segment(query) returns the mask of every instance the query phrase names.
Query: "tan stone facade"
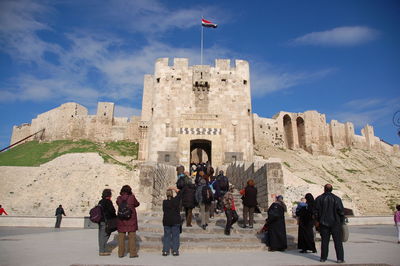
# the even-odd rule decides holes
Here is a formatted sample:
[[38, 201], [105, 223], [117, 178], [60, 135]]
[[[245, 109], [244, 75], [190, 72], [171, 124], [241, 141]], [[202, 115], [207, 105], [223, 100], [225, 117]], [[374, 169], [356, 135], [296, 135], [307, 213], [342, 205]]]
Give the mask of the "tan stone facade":
[[[71, 140], [88, 139], [101, 142], [106, 141], [126, 140], [136, 142], [138, 141], [138, 117], [131, 117], [131, 119], [119, 117], [114, 117], [114, 103], [104, 102], [98, 102], [97, 115], [89, 115], [86, 108], [76, 103], [71, 102], [60, 105], [61, 106], [39, 115], [29, 124], [24, 124], [20, 126], [14, 126], [11, 140], [11, 144], [16, 142], [34, 133], [44, 129], [43, 134], [39, 134], [33, 137], [45, 141], [69, 139]], [[27, 141], [33, 140], [29, 138]]]
[[214, 165], [220, 165], [234, 161], [252, 161], [253, 151], [253, 137], [252, 114], [248, 62], [241, 60], [236, 60], [233, 68], [228, 60], [217, 59], [214, 67], [206, 65], [190, 66], [187, 58], [176, 58], [170, 66], [168, 58], [161, 58], [156, 62], [154, 75], [145, 75], [142, 111], [140, 126], [141, 136], [139, 158], [143, 160], [174, 164], [188, 165], [199, 158], [191, 158], [192, 152], [197, 149], [205, 150], [208, 159]]

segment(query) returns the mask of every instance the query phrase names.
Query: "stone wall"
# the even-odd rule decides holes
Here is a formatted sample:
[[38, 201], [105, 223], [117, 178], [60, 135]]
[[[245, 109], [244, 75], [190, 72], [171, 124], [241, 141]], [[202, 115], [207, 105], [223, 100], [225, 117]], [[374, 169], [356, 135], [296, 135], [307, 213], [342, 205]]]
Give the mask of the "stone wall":
[[276, 195], [284, 195], [284, 187], [282, 165], [278, 162], [270, 162], [263, 160], [252, 163], [244, 162], [236, 162], [225, 166], [226, 170], [225, 174], [229, 179], [229, 180], [236, 188], [240, 189], [245, 187], [248, 180], [252, 178], [255, 182], [255, 185], [258, 191], [257, 199], [260, 207], [265, 210], [274, 202]]
[[294, 150], [299, 149], [303, 149], [313, 154], [329, 154], [332, 149], [338, 150], [353, 147], [375, 151], [379, 151], [390, 154], [398, 153], [397, 145], [392, 145], [383, 141], [374, 135], [374, 130], [372, 126], [366, 125], [361, 131], [361, 135], [356, 135], [354, 131], [354, 126], [352, 122], [341, 123], [334, 119], [330, 123], [326, 123], [326, 116], [315, 111], [306, 111], [303, 113], [292, 113], [282, 111], [274, 115], [272, 119], [258, 117], [258, 114], [253, 114], [254, 128], [254, 137], [255, 143], [263, 143], [269, 146]]
[[98, 102], [97, 115], [88, 115], [87, 109], [79, 104], [70, 102], [62, 105], [47, 112], [40, 114], [32, 120], [31, 124], [24, 124], [20, 126], [14, 126], [11, 140], [11, 144], [16, 142], [38, 131], [44, 129], [44, 133], [26, 140], [28, 141], [40, 138], [40, 140], [48, 141], [68, 139], [73, 140], [88, 139], [100, 142], [124, 140], [135, 142], [139, 142], [139, 133], [138, 129], [139, 117], [132, 117], [131, 119], [120, 117], [114, 117], [114, 103]]
[[166, 189], [171, 186], [175, 186], [176, 180], [176, 168], [170, 165], [162, 164], [151, 162], [147, 162], [140, 165], [140, 173], [139, 177], [141, 190], [140, 189], [141, 195], [147, 195], [144, 202], [146, 209], [156, 208], [162, 206], [162, 200], [166, 198]]

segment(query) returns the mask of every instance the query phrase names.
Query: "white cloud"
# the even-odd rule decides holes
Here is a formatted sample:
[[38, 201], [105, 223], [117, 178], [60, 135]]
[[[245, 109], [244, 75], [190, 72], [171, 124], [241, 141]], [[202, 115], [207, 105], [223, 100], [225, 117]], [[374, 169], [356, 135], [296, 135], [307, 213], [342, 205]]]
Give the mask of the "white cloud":
[[389, 99], [381, 98], [368, 98], [364, 99], [356, 99], [343, 104], [343, 109], [347, 111], [334, 113], [330, 116], [337, 120], [344, 121], [348, 121], [353, 123], [357, 128], [363, 127], [367, 124], [373, 125], [374, 124], [387, 125], [393, 122], [391, 119], [394, 114], [399, 108], [400, 98]]
[[339, 27], [329, 30], [325, 31], [308, 33], [293, 40], [291, 43], [297, 45], [306, 45], [329, 46], [352, 46], [368, 42], [374, 40], [378, 37], [379, 33], [377, 30], [368, 27], [360, 26], [349, 26], [345, 27]]
[[275, 66], [267, 65], [259, 65], [259, 64], [252, 67], [252, 76], [251, 74], [252, 82], [252, 92], [253, 96], [263, 96], [270, 93], [290, 88], [300, 84], [308, 83], [325, 77], [335, 71], [335, 69], [327, 69], [311, 72], [312, 71], [304, 72], [292, 72], [283, 69], [279, 69]]

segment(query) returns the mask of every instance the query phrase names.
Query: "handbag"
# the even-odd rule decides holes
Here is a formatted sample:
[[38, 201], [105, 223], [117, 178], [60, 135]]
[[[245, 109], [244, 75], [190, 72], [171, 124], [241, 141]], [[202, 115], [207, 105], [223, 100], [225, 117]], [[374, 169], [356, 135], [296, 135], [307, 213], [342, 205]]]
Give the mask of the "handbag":
[[113, 232], [117, 230], [117, 217], [113, 218], [111, 218], [106, 220], [105, 223], [105, 230], [107, 234], [111, 234]]
[[349, 237], [349, 230], [347, 224], [343, 223], [345, 224], [342, 224], [342, 242], [347, 242]]

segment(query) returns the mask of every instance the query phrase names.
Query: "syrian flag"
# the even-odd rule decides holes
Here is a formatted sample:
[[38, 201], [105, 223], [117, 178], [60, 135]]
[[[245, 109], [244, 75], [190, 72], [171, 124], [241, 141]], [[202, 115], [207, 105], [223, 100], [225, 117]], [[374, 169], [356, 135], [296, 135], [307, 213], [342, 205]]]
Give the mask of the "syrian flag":
[[213, 28], [217, 28], [217, 24], [215, 24], [209, 21], [204, 19], [203, 17], [202, 19], [202, 26], [205, 27]]

